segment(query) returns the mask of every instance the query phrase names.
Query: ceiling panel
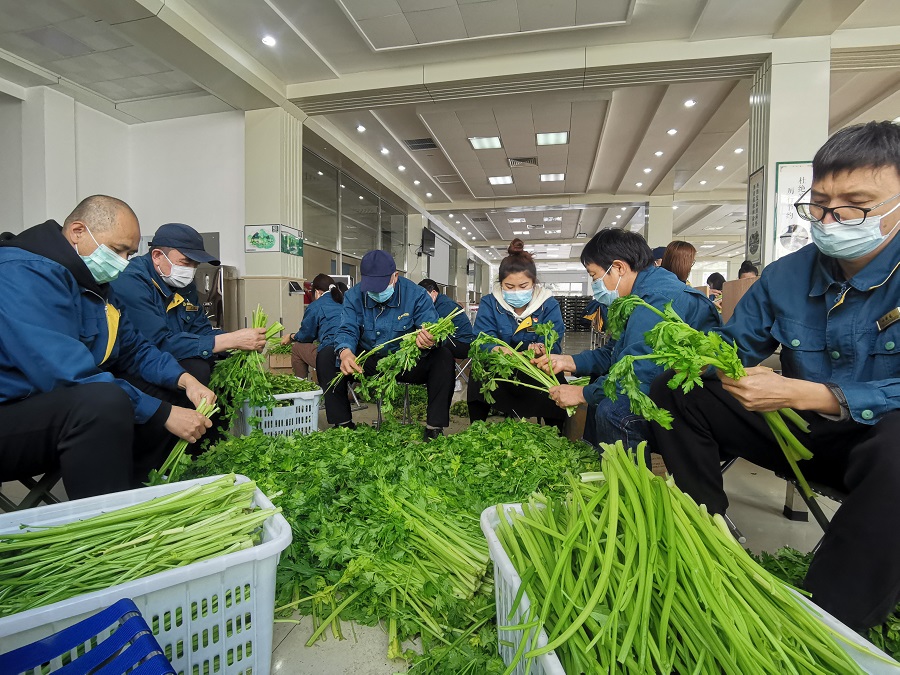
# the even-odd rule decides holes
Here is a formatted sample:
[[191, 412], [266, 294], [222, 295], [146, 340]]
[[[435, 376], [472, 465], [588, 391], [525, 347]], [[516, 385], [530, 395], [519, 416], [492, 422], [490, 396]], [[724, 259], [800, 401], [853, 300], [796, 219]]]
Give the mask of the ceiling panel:
[[466, 30], [468, 37], [476, 37], [514, 33], [520, 30], [517, 5], [517, 0], [489, 0], [482, 2], [460, 4], [459, 8]]
[[73, 8], [58, 0], [0, 0], [0, 32], [17, 32], [29, 30], [59, 23], [80, 17], [81, 13]]
[[382, 17], [376, 17], [360, 21], [359, 26], [373, 45], [380, 46], [384, 48], [397, 47], [416, 43], [417, 39], [405, 16], [401, 14]]
[[544, 0], [518, 0], [520, 30], [525, 31], [543, 30], [575, 25], [576, 19], [576, 0], [555, 0], [551, 2]]
[[867, 28], [874, 28], [900, 25], [900, 4], [895, 0], [865, 0], [845, 21], [841, 26], [842, 29]]
[[455, 40], [461, 40], [467, 37], [466, 30], [459, 7], [455, 5], [451, 7], [443, 7], [421, 11], [408, 12], [403, 15], [415, 35], [418, 44]]
[[751, 3], [740, 3], [733, 0], [708, 0], [698, 21], [691, 37], [692, 40], [705, 40], [758, 35], [772, 35], [800, 3], [800, 0], [755, 0]]

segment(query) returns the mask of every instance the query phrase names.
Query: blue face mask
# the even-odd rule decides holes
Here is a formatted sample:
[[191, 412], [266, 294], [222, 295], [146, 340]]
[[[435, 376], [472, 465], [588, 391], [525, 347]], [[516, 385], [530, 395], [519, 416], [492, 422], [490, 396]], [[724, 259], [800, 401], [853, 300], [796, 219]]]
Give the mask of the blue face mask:
[[502, 293], [504, 301], [512, 307], [515, 308], [521, 308], [526, 306], [531, 302], [533, 295], [533, 289], [526, 290], [512, 291], [503, 290]]
[[825, 224], [820, 222], [811, 222], [810, 230], [813, 242], [824, 255], [835, 258], [852, 260], [869, 254], [880, 246], [897, 226], [897, 223], [888, 234], [881, 234], [881, 223], [882, 219], [900, 207], [898, 204], [886, 214], [848, 221]]
[[607, 306], [611, 305], [619, 296], [617, 289], [621, 278], [617, 281], [616, 288], [612, 290], [607, 289], [602, 279], [609, 273], [610, 267], [601, 278], [592, 281], [591, 286], [592, 292], [594, 299], [602, 305]]
[[128, 261], [115, 253], [104, 244], [98, 244], [90, 230], [85, 227], [97, 247], [88, 257], [79, 255], [98, 284], [108, 283], [116, 279], [119, 275], [128, 266]]
[[379, 293], [368, 292], [369, 297], [377, 303], [384, 303], [388, 301], [393, 295], [394, 291], [394, 285], [392, 284]]

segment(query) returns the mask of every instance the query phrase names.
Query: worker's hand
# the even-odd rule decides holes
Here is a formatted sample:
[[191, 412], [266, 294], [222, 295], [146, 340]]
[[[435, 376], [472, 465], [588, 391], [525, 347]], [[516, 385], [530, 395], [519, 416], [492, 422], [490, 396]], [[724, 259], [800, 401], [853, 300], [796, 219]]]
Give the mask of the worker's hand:
[[534, 353], [536, 357], [544, 356], [546, 353], [546, 348], [544, 344], [545, 343], [537, 342], [531, 344], [531, 348]]
[[557, 374], [561, 372], [575, 372], [576, 368], [573, 358], [568, 355], [549, 354], [534, 359], [530, 362], [542, 370], [551, 374]]
[[214, 404], [217, 398], [216, 394], [194, 377], [188, 373], [184, 373], [178, 380], [178, 387], [184, 390], [187, 397], [195, 407], [199, 407], [204, 398], [208, 404]]
[[416, 338], [416, 346], [421, 349], [430, 349], [435, 346], [435, 341], [432, 335], [426, 330], [423, 329], [418, 331]]
[[292, 342], [293, 334], [286, 334], [281, 338], [280, 343], [282, 345], [287, 345], [291, 343]]
[[559, 407], [564, 408], [581, 404], [586, 403], [586, 401], [583, 393], [584, 387], [569, 385], [560, 385], [555, 387], [550, 387], [549, 393], [552, 400], [554, 400]]
[[766, 412], [789, 408], [812, 411], [832, 415], [840, 415], [840, 404], [830, 389], [823, 384], [785, 377], [774, 372], [768, 367], [758, 366], [747, 369], [744, 377], [736, 381], [718, 371], [724, 389], [733, 396], [748, 410], [758, 412]]
[[514, 351], [504, 346], [496, 345], [498, 346], [493, 347], [491, 351], [495, 352], [499, 351], [506, 354], [514, 354]]
[[710, 288], [709, 293], [714, 296], [718, 297], [722, 295], [722, 291], [716, 289]]
[[165, 423], [165, 427], [169, 432], [178, 437], [191, 443], [196, 443], [213, 424], [210, 420], [195, 410], [191, 410], [186, 408], [176, 406], [172, 406], [171, 412]]
[[267, 343], [265, 335], [266, 333], [266, 328], [244, 328], [231, 333], [233, 344], [232, 348], [244, 351], [253, 351], [262, 352], [265, 348]]
[[347, 376], [353, 375], [355, 373], [363, 373], [363, 368], [357, 363], [355, 354], [348, 348], [341, 351], [340, 356], [340, 367], [341, 373]]

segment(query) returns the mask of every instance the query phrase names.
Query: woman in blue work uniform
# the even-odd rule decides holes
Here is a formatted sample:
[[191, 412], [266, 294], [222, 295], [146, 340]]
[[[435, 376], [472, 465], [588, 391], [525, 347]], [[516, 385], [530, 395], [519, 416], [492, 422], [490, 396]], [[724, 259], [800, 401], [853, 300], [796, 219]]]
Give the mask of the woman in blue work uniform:
[[[536, 267], [532, 255], [524, 250], [524, 242], [518, 238], [513, 240], [508, 249], [508, 255], [500, 262], [498, 283], [494, 288], [492, 294], [481, 299], [474, 326], [476, 335], [482, 332], [499, 338], [514, 348], [521, 343], [522, 350], [534, 347], [539, 354], [543, 354], [543, 338], [535, 333], [535, 325], [551, 321], [560, 338], [551, 350], [560, 354], [560, 344], [565, 330], [559, 304], [548, 291], [538, 284]], [[467, 397], [470, 421], [486, 420], [491, 409], [512, 417], [538, 417], [561, 428], [567, 417], [566, 412], [555, 405], [547, 394], [527, 387], [502, 383], [492, 392], [495, 402], [488, 405], [480, 390], [480, 383], [473, 380], [469, 384]]]
[[315, 368], [317, 355], [319, 348], [333, 344], [335, 335], [340, 325], [344, 292], [348, 289], [345, 284], [335, 282], [331, 276], [321, 273], [314, 278], [312, 284], [314, 300], [306, 307], [299, 330], [283, 337], [281, 343], [292, 345], [291, 360], [292, 369], [296, 376], [304, 378], [308, 377], [310, 367]]

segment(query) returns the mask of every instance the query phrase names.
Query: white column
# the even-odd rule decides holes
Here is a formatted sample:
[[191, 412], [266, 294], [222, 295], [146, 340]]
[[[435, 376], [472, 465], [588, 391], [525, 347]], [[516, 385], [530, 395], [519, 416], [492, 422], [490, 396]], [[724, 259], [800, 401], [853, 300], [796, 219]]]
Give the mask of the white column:
[[23, 209], [23, 155], [22, 114], [24, 105], [21, 100], [10, 97], [0, 97], [0, 159], [0, 205], [0, 232], [10, 231], [16, 233], [27, 227], [38, 223], [25, 223]]
[[407, 224], [408, 230], [408, 249], [407, 278], [417, 283], [428, 277], [428, 257], [424, 255], [420, 255], [419, 249], [421, 244], [422, 232], [427, 226], [427, 220], [421, 213], [415, 213], [408, 216]]
[[648, 219], [646, 239], [650, 247], [667, 246], [673, 239], [673, 224], [674, 220], [673, 199], [671, 195], [666, 197], [653, 197], [648, 207]]
[[727, 263], [727, 267], [726, 280], [736, 280], [738, 277], [738, 272], [743, 261], [743, 257], [736, 256], [729, 259]]

